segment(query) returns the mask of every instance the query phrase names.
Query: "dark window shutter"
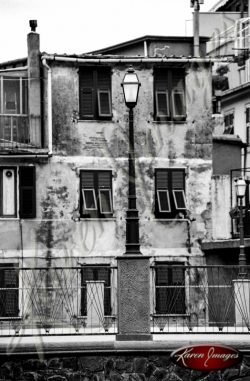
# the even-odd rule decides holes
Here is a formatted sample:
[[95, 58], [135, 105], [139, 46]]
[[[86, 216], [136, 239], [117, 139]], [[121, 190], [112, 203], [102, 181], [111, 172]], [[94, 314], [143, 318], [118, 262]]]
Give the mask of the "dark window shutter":
[[99, 188], [111, 188], [111, 172], [109, 171], [101, 171], [99, 172], [98, 173], [98, 182]]
[[86, 68], [80, 72], [79, 81], [80, 88], [79, 90], [80, 106], [79, 104], [80, 117], [90, 117], [90, 118], [94, 117], [94, 83], [93, 70], [88, 68]]
[[250, 107], [247, 107], [246, 110], [246, 123], [249, 123], [250, 121]]
[[173, 116], [178, 118], [179, 117], [185, 117], [186, 113], [185, 96], [185, 83], [184, 78], [185, 80], [185, 75], [184, 71], [180, 70], [173, 70], [172, 73], [172, 92], [173, 112]]
[[35, 167], [19, 167], [19, 195], [20, 205], [19, 212], [20, 218], [34, 218], [36, 215], [36, 184], [35, 171]]
[[185, 172], [182, 170], [172, 170], [172, 189], [177, 189], [184, 190], [185, 188]]
[[92, 171], [82, 171], [81, 174], [81, 188], [88, 188], [93, 189], [94, 187], [94, 172]]
[[168, 171], [163, 170], [159, 170], [157, 171], [156, 172], [156, 185], [157, 189], [168, 189]]
[[19, 287], [18, 272], [17, 268], [14, 268], [13, 264], [5, 264], [0, 266], [0, 284], [1, 288], [0, 293], [0, 317], [17, 317], [19, 313], [18, 302], [18, 296], [19, 292], [18, 287]]

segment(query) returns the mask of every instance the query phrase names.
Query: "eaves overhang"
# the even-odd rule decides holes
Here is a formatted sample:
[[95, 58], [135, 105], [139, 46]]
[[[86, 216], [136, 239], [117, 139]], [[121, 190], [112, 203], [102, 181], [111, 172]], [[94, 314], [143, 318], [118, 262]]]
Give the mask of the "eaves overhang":
[[249, 97], [250, 95], [250, 82], [248, 82], [246, 83], [231, 89], [229, 89], [223, 92], [221, 98], [221, 102], [224, 103], [233, 102], [231, 101], [239, 100], [239, 98], [243, 98], [247, 96]]
[[[240, 240], [238, 239], [228, 239], [226, 240], [220, 240], [208, 241], [204, 241], [201, 243], [201, 247], [202, 251], [206, 251], [205, 252], [214, 250], [231, 249], [239, 249], [240, 245]], [[250, 247], [250, 238], [245, 238], [244, 243], [245, 247]]]

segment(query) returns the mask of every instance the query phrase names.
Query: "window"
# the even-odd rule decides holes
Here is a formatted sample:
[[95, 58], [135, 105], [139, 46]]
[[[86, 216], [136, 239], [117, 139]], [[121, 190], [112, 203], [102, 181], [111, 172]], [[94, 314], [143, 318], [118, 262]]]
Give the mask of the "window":
[[[34, 218], [36, 214], [36, 199], [35, 195], [36, 191], [35, 186], [35, 167], [26, 166], [28, 167], [0, 167], [0, 217], [6, 217], [4, 218], [13, 217], [17, 217], [17, 205], [19, 205], [19, 218]], [[17, 192], [17, 184], [19, 187], [19, 192]]]
[[0, 114], [8, 115], [17, 114], [21, 115], [23, 114], [27, 114], [28, 104], [28, 85], [27, 78], [20, 78], [8, 76], [3, 76], [5, 77], [0, 77]]
[[184, 263], [173, 262], [157, 262], [155, 268], [155, 314], [186, 314], [185, 301], [185, 272]]
[[246, 112], [245, 110], [246, 114], [246, 142], [249, 146], [250, 144], [250, 105], [249, 103], [246, 107]]
[[[104, 315], [111, 316], [111, 282], [110, 284], [111, 271], [110, 267], [102, 265], [95, 265], [91, 266], [87, 265], [82, 267], [81, 274], [81, 315], [86, 316], [88, 312], [87, 309], [87, 300], [88, 296], [92, 298], [92, 303], [96, 304], [96, 310], [100, 311], [104, 308]], [[92, 284], [90, 290], [91, 295], [88, 295], [87, 281], [104, 281], [104, 295], [100, 295], [95, 288]], [[100, 303], [103, 303], [101, 307]]]
[[182, 69], [165, 69], [157, 68], [154, 72], [155, 103], [155, 120], [162, 121], [174, 120], [177, 121], [182, 121], [186, 119], [186, 112], [185, 89], [185, 71]]
[[101, 119], [111, 119], [112, 115], [111, 106], [111, 73], [110, 68], [100, 67], [97, 68], [85, 67], [80, 69], [80, 74], [79, 78], [80, 88], [79, 94], [80, 102], [80, 119], [92, 119], [96, 120]]
[[161, 218], [175, 218], [181, 213], [185, 216], [186, 208], [185, 185], [185, 170], [176, 168], [170, 169], [157, 169], [155, 172], [155, 213], [156, 217]]
[[1, 264], [0, 267], [0, 317], [17, 317], [19, 313], [18, 300], [19, 291], [18, 288], [19, 287], [18, 270], [17, 265], [9, 264]]
[[232, 111], [225, 112], [224, 117], [224, 134], [234, 134], [234, 111], [230, 110]]
[[80, 173], [80, 190], [81, 194], [80, 203], [80, 213], [82, 217], [90, 217], [103, 218], [112, 216], [113, 212], [112, 191], [112, 172], [103, 170], [103, 171], [82, 170]]

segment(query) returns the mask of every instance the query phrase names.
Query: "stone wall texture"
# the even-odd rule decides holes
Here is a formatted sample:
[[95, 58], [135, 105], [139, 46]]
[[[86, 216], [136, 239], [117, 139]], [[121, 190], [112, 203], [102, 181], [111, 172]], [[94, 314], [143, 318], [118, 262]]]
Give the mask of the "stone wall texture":
[[214, 372], [202, 372], [189, 370], [181, 368], [171, 362], [169, 353], [164, 354], [122, 355], [100, 355], [96, 356], [82, 355], [67, 357], [37, 358], [33, 357], [17, 358], [0, 358], [0, 381], [105, 381], [205, 381], [250, 381], [250, 356], [244, 356], [243, 362], [236, 367]]

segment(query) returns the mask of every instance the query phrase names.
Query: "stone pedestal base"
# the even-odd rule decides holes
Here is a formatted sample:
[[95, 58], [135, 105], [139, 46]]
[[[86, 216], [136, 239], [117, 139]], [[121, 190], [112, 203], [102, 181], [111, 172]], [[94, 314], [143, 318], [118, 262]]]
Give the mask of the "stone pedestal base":
[[250, 279], [242, 279], [238, 278], [240, 279], [233, 280], [234, 291], [235, 309], [235, 320], [236, 326], [249, 326], [250, 320]]
[[125, 255], [117, 258], [118, 266], [118, 331], [117, 340], [140, 340], [144, 341], [153, 339], [150, 333], [150, 268], [149, 257], [141, 255]]

